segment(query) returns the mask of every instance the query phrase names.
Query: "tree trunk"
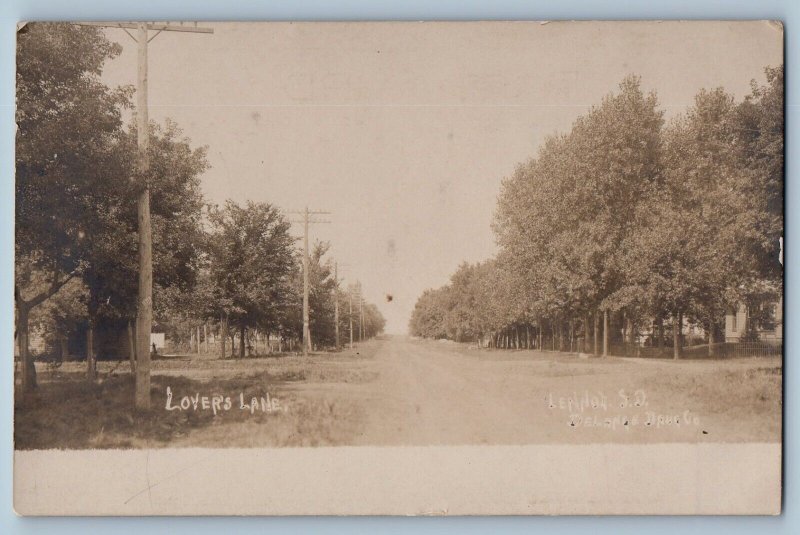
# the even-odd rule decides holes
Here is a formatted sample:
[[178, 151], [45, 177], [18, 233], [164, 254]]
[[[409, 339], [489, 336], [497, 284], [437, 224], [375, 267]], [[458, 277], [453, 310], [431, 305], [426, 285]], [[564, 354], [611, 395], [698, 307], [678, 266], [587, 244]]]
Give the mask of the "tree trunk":
[[530, 325], [526, 325], [526, 349], [532, 349], [530, 327]]
[[663, 349], [664, 345], [664, 319], [662, 315], [657, 318], [657, 333], [658, 331], [657, 340], [657, 347], [659, 350], [659, 355]]
[[569, 327], [570, 331], [569, 334], [570, 348], [570, 352], [576, 351], [575, 350], [574, 344], [575, 340], [575, 324], [574, 319], [570, 319]]
[[128, 335], [129, 341], [129, 357], [131, 369], [131, 372], [134, 373], [136, 368], [135, 335], [132, 321], [128, 319], [127, 328]]
[[196, 353], [199, 354], [201, 353], [201, 344], [200, 329], [200, 325], [196, 326]]
[[638, 328], [636, 324], [633, 320], [629, 319], [629, 343], [633, 349], [634, 356], [639, 356], [638, 330]]
[[627, 355], [636, 356], [635, 331], [635, 326], [633, 320], [626, 313], [625, 318], [625, 322], [626, 340], [628, 348]]
[[713, 318], [709, 320], [708, 341], [709, 339], [708, 352], [708, 356], [713, 357], [715, 353], [714, 346], [714, 327]]
[[680, 313], [673, 313], [673, 359], [680, 359], [681, 349], [681, 330], [682, 332], [680, 317]]
[[564, 323], [563, 320], [560, 320], [558, 326], [558, 333], [559, 343], [558, 345], [560, 353], [565, 351]]
[[628, 316], [627, 318], [627, 314], [623, 309], [622, 316], [622, 331], [621, 336], [623, 347], [623, 355], [629, 355], [630, 348], [627, 347], [628, 343], [628, 338], [630, 326]]
[[587, 313], [584, 318], [584, 339], [583, 343], [582, 352], [588, 353], [588, 346], [590, 338], [590, 315]]
[[37, 382], [36, 371], [34, 361], [29, 349], [29, 315], [30, 309], [25, 305], [18, 305], [17, 326], [17, 335], [21, 367], [21, 372], [22, 388], [23, 392], [30, 392], [37, 388]]
[[609, 321], [609, 317], [608, 310], [603, 310], [603, 355], [604, 357], [608, 356], [608, 346], [609, 338], [608, 340]]
[[599, 314], [596, 308], [594, 312], [593, 335], [593, 354], [598, 357], [599, 354]]
[[246, 333], [246, 328], [243, 323], [240, 327], [240, 339], [239, 354], [239, 358], [243, 359], [245, 357]]
[[227, 319], [220, 317], [220, 355], [221, 359], [226, 359], [226, 346], [228, 333], [227, 332]]
[[210, 351], [209, 342], [208, 323], [204, 321], [203, 327], [203, 331], [205, 347], [205, 352], [207, 355]]
[[538, 331], [538, 349], [541, 351], [543, 348], [543, 331], [542, 322], [540, 318], [539, 322]]
[[60, 350], [60, 359], [63, 361], [67, 359], [69, 355], [68, 342], [68, 336], [63, 334], [59, 336]]
[[86, 343], [87, 373], [87, 381], [92, 382], [96, 379], [96, 367], [94, 345], [94, 328], [92, 319], [90, 320], [86, 335]]

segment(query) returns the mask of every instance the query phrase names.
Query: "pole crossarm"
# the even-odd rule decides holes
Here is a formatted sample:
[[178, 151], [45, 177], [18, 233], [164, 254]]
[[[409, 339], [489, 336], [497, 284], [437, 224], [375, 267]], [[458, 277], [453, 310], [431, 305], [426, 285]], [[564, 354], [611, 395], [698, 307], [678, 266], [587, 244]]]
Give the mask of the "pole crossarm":
[[[147, 22], [145, 27], [149, 30], [160, 32], [165, 31], [169, 31], [189, 33], [193, 33], [214, 34], [214, 28], [200, 27], [196, 26], [171, 23], [161, 23]], [[75, 22], [74, 24], [82, 26], [91, 26], [111, 28], [132, 29], [138, 29], [137, 22]]]
[[[328, 220], [310, 220], [306, 223], [311, 224], [325, 224], [332, 223], [332, 221]], [[307, 222], [304, 220], [288, 220], [288, 222], [298, 224], [304, 224]]]
[[329, 215], [333, 213], [329, 211], [310, 210], [306, 211], [307, 210], [288, 210], [290, 211], [285, 211], [285, 213], [296, 214], [300, 214], [302, 215], [307, 213], [310, 214], [324, 214]]

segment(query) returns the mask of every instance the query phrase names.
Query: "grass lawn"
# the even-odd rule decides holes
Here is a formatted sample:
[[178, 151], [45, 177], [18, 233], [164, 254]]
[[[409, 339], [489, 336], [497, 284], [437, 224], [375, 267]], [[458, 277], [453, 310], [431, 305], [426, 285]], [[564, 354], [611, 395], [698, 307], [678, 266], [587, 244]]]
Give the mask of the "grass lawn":
[[[514, 400], [524, 400], [521, 391], [535, 385], [537, 397], [514, 404], [529, 414], [538, 427], [536, 441], [555, 443], [617, 442], [634, 443], [677, 442], [780, 442], [782, 438], [782, 359], [778, 357], [760, 357], [729, 359], [678, 360], [666, 359], [636, 359], [616, 357], [583, 359], [557, 352], [476, 350], [470, 352], [473, 359], [503, 370], [505, 388]], [[569, 398], [581, 400], [587, 393], [591, 397], [604, 394], [608, 407], [575, 411], [550, 406], [550, 394], [557, 406], [561, 397], [568, 404]], [[599, 421], [616, 416], [629, 417], [636, 415], [641, 422], [653, 417], [656, 425], [632, 427], [622, 431], [586, 422], [596, 416]], [[685, 415], [698, 418], [698, 425], [671, 425], [665, 419]], [[582, 417], [576, 428], [570, 426], [570, 415], [576, 413]], [[628, 405], [622, 409], [621, 391], [628, 397]], [[637, 399], [644, 401], [645, 406], [634, 406]]]
[[[326, 395], [324, 388], [299, 395], [293, 385], [320, 386], [334, 383], [345, 387], [373, 379], [375, 375], [364, 367], [381, 343], [371, 341], [352, 351], [313, 354], [307, 357], [291, 355], [223, 360], [180, 358], [161, 358], [152, 361], [151, 389], [153, 404], [151, 412], [139, 413], [133, 409], [134, 382], [127, 362], [98, 362], [98, 382], [89, 385], [85, 380], [84, 363], [67, 361], [57, 370], [38, 368], [39, 389], [27, 397], [16, 392], [14, 437], [16, 449], [147, 448], [191, 446], [195, 447], [320, 446], [338, 444], [350, 437], [361, 420], [360, 406]], [[171, 407], [179, 407], [183, 396], [189, 397], [189, 409], [166, 410], [168, 386], [173, 394]], [[241, 409], [241, 400], [250, 408], [253, 398], [257, 399], [256, 410]], [[218, 407], [210, 407], [215, 394], [224, 398]], [[225, 396], [230, 399], [229, 409], [225, 410]], [[208, 407], [203, 409], [203, 396], [207, 397]], [[198, 409], [193, 408], [197, 398]]]

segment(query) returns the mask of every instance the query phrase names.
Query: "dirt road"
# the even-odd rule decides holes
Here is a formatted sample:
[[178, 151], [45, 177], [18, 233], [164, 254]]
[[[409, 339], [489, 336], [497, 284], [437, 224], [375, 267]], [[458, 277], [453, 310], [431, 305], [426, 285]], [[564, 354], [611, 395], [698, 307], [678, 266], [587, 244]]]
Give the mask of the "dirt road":
[[515, 380], [486, 362], [468, 357], [439, 343], [414, 342], [405, 338], [393, 338], [384, 344], [375, 357], [378, 379], [368, 387], [371, 391], [364, 434], [357, 441], [372, 444], [485, 444], [513, 441], [525, 441], [534, 427], [531, 416], [522, 408], [537, 397], [536, 389], [526, 392], [515, 388], [516, 397], [507, 386]]
[[[780, 358], [687, 361], [589, 358], [554, 352], [485, 350], [452, 343], [384, 337], [349, 350], [305, 356], [287, 354], [224, 360], [179, 356], [154, 361], [152, 381], [154, 410], [144, 416], [132, 410], [133, 380], [126, 362], [101, 362], [99, 381], [87, 386], [83, 363], [71, 362], [56, 370], [40, 369], [41, 387], [35, 397], [15, 407], [15, 441], [18, 448], [213, 447], [273, 447], [375, 445], [435, 445], [705, 442], [777, 442], [781, 440], [782, 370]], [[228, 409], [216, 410], [190, 400], [220, 396], [232, 399]], [[280, 405], [282, 410], [264, 410], [267, 398]]]
[[493, 351], [479, 350], [463, 345], [395, 337], [385, 341], [374, 357], [377, 380], [361, 386], [366, 417], [362, 432], [353, 441], [357, 444], [399, 445], [450, 444], [517, 444], [551, 442], [622, 442], [709, 441], [780, 440], [780, 360], [774, 359], [705, 362], [641, 361], [621, 359], [583, 359], [558, 353]]

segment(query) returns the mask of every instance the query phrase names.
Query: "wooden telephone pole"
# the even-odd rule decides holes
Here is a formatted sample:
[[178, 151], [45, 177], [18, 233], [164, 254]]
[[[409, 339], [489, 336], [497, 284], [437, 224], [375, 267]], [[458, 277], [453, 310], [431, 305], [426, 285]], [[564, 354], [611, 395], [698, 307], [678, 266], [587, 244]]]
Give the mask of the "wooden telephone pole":
[[[358, 305], [362, 302], [361, 289], [361, 284], [357, 280], [357, 282], [348, 286], [349, 321], [350, 331], [350, 348], [354, 348], [354, 339], [356, 335], [354, 329], [353, 306], [353, 302], [354, 298], [357, 299]], [[359, 315], [358, 322], [358, 340], [360, 343], [362, 339], [361, 320], [361, 315]]]
[[[352, 287], [355, 291], [358, 302], [358, 311], [359, 315], [358, 322], [358, 341], [363, 342], [364, 333], [363, 310], [363, 302], [362, 287], [360, 281], [356, 281], [355, 285]], [[351, 340], [351, 347], [352, 345], [353, 330], [352, 323], [352, 290], [351, 292], [350, 310]]]
[[335, 349], [338, 351], [340, 345], [339, 330], [339, 312], [338, 289], [338, 262], [334, 262], [334, 278], [335, 282], [334, 291], [334, 311], [335, 333]]
[[[341, 346], [340, 337], [340, 319], [339, 298], [340, 294], [339, 287], [340, 280], [338, 276], [340, 264], [336, 260], [334, 263], [334, 280], [335, 284], [334, 289], [334, 294], [335, 338], [335, 346], [338, 351]], [[343, 264], [346, 270], [347, 264]]]
[[[316, 220], [312, 221], [309, 216], [320, 214], [329, 214], [332, 212], [322, 211], [310, 211], [307, 206], [303, 211], [298, 213], [303, 214], [304, 236], [303, 275], [304, 290], [303, 297], [303, 353], [307, 356], [312, 349], [312, 344], [310, 330], [309, 295], [310, 291], [309, 274], [310, 257], [309, 248], [309, 224], [329, 223], [331, 221]], [[289, 212], [293, 214], [299, 212]]]
[[359, 282], [359, 314], [360, 318], [359, 323], [359, 330], [360, 334], [359, 339], [362, 342], [365, 334], [365, 328], [363, 313], [363, 307], [364, 301], [363, 296], [361, 292], [361, 287]]
[[353, 348], [353, 329], [352, 306], [352, 289], [348, 290], [349, 310], [349, 344], [351, 351]]
[[[139, 190], [137, 202], [138, 237], [138, 264], [139, 270], [135, 346], [136, 363], [135, 378], [135, 405], [137, 409], [146, 410], [150, 408], [150, 343], [152, 324], [152, 236], [150, 212], [150, 193], [147, 178], [149, 166], [148, 71], [148, 43], [163, 31], [212, 34], [214, 29], [181, 24], [140, 22], [134, 23], [116, 23], [90, 22], [78, 24], [84, 26], [93, 26], [107, 28], [121, 28], [138, 44], [137, 88], [137, 140], [138, 152], [137, 179]], [[151, 38], [147, 35], [149, 31], [155, 31]], [[135, 36], [127, 30], [137, 30]]]

